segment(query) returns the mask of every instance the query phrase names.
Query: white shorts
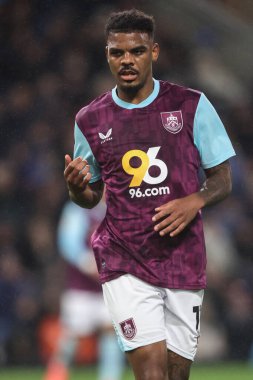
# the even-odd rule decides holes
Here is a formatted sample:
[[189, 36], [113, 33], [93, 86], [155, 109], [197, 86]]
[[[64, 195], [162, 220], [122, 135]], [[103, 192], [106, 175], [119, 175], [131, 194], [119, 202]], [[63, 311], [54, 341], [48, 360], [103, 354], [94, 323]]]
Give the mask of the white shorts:
[[202, 304], [204, 292], [203, 290], [185, 290], [169, 289], [153, 286], [131, 275], [127, 274], [116, 279], [103, 284], [103, 290], [105, 302], [111, 315], [115, 329], [119, 339], [120, 346], [123, 351], [127, 351], [159, 341], [166, 340], [167, 348], [187, 359], [194, 360], [197, 349], [200, 325], [200, 312]]
[[66, 327], [73, 335], [82, 336], [88, 335], [93, 333], [100, 328], [105, 327], [112, 326], [111, 318], [107, 309], [105, 305], [102, 293], [90, 292], [85, 291], [81, 290], [69, 290], [64, 292], [61, 298], [61, 321], [64, 327]]

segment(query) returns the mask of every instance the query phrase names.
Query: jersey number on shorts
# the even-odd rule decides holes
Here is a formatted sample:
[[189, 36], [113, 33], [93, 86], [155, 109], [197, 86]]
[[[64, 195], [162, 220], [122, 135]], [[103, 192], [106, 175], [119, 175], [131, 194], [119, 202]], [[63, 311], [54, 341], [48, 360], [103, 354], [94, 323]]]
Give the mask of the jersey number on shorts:
[[200, 306], [194, 306], [193, 309], [193, 313], [196, 313], [196, 330], [198, 331], [200, 319]]

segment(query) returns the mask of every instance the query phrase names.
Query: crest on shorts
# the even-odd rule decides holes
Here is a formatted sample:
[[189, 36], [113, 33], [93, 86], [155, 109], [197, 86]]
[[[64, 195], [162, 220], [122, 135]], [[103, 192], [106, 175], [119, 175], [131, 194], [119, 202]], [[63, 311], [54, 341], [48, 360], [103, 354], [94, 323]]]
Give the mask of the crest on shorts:
[[183, 127], [183, 119], [181, 110], [177, 111], [167, 112], [161, 112], [161, 117], [164, 128], [169, 132], [175, 134], [179, 132], [180, 132]]
[[133, 318], [130, 318], [122, 322], [120, 322], [120, 326], [123, 334], [125, 338], [129, 340], [133, 339], [136, 334], [137, 331]]

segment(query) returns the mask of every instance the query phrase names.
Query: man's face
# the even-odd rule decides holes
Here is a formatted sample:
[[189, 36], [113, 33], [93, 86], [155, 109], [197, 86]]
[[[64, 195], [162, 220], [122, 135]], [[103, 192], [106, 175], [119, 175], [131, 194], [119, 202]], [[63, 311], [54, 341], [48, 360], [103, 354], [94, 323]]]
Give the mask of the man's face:
[[157, 60], [159, 52], [159, 48], [157, 43], [154, 43], [147, 33], [135, 32], [130, 33], [110, 33], [108, 38], [106, 50], [107, 60], [111, 71], [116, 80], [117, 86], [124, 92], [137, 91], [145, 86], [148, 81], [152, 79], [152, 62]]

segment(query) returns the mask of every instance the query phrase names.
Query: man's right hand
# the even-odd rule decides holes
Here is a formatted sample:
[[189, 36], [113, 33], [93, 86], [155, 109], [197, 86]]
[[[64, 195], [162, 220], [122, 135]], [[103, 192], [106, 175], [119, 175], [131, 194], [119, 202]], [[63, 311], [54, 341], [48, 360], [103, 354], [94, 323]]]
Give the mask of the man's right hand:
[[67, 184], [69, 190], [74, 196], [79, 194], [83, 192], [85, 189], [91, 178], [90, 167], [88, 164], [88, 162], [80, 157], [75, 158], [73, 161], [69, 154], [65, 155], [65, 164], [64, 177]]

